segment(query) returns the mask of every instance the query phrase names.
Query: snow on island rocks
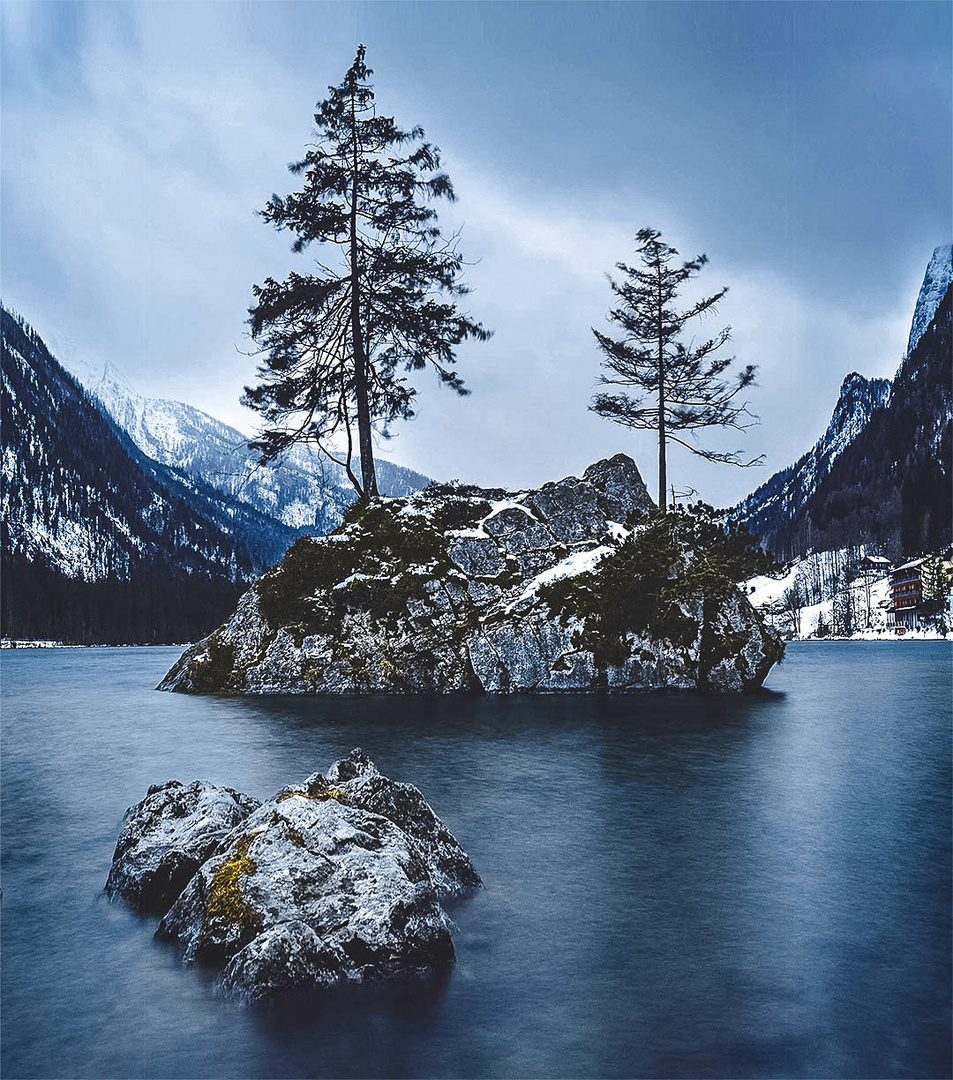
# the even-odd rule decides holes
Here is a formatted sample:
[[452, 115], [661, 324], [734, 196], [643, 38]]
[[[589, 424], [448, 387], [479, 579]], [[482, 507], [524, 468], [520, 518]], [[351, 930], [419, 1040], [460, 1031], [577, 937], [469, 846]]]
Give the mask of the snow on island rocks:
[[[632, 564], [633, 552], [655, 509], [633, 460], [621, 454], [588, 467], [582, 478], [569, 477], [536, 490], [517, 493], [459, 485], [432, 486], [406, 499], [377, 499], [349, 511], [340, 529], [327, 538], [298, 540], [275, 569], [264, 575], [242, 599], [229, 622], [185, 652], [160, 684], [161, 689], [198, 693], [487, 692], [626, 691], [700, 687], [739, 691], [760, 685], [782, 646], [733, 584], [716, 597], [703, 594], [705, 575], [697, 570], [702, 554], [679, 545], [665, 547], [666, 568], [660, 580], [655, 552]], [[655, 617], [651, 590], [670, 580], [676, 585], [678, 612], [666, 620]], [[609, 578], [614, 582], [608, 606], [615, 608], [611, 628], [592, 600]]]
[[415, 787], [384, 778], [361, 750], [352, 750], [349, 756], [262, 804], [226, 789], [199, 782], [186, 788], [176, 781], [152, 788], [145, 800], [128, 810], [106, 889], [139, 907], [140, 889], [117, 887], [142, 875], [142, 858], [126, 840], [134, 834], [139, 849], [168, 849], [175, 822], [190, 836], [200, 829], [200, 811], [225, 806], [241, 811], [224, 837], [211, 826], [205, 836], [216, 838], [202, 862], [176, 873], [174, 894], [163, 893], [163, 915], [155, 936], [183, 944], [185, 962], [199, 961], [223, 967], [222, 984], [227, 993], [249, 1001], [268, 998], [284, 991], [377, 980], [444, 967], [454, 959], [450, 922], [438, 900], [467, 893], [482, 884], [468, 856]]

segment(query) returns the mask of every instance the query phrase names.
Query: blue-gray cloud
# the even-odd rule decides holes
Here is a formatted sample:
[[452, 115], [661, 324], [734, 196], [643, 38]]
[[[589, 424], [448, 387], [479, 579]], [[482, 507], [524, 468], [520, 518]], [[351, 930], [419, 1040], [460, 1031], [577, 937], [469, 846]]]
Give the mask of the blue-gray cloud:
[[[769, 470], [785, 465], [820, 435], [845, 373], [892, 374], [899, 362], [919, 282], [932, 249], [951, 233], [950, 9], [941, 4], [625, 4], [197, 3], [152, 4], [3, 4], [3, 297], [53, 340], [95, 362], [112, 361], [142, 393], [187, 400], [247, 430], [255, 421], [237, 405], [242, 385], [254, 376], [243, 323], [253, 284], [302, 262], [253, 215], [272, 193], [293, 188], [284, 165], [302, 154], [314, 104], [343, 73], [359, 40], [367, 45], [382, 110], [423, 126], [442, 149], [460, 199], [440, 215], [450, 228], [463, 223], [473, 313], [497, 332], [492, 342], [463, 350], [459, 366], [475, 394], [464, 401], [426, 386], [419, 415], [384, 452], [429, 474], [522, 486], [576, 471], [601, 454], [629, 448], [652, 477], [652, 438], [631, 436], [585, 410], [599, 367], [590, 327], [602, 325], [611, 298], [603, 274], [631, 255], [633, 233], [651, 223], [685, 253], [711, 256], [699, 286], [732, 288], [717, 318], [731, 325], [738, 359], [762, 366], [752, 405], [764, 422], [743, 440], [752, 453], [767, 452]], [[740, 497], [768, 474], [709, 467], [675, 454], [676, 481], [719, 503]]]

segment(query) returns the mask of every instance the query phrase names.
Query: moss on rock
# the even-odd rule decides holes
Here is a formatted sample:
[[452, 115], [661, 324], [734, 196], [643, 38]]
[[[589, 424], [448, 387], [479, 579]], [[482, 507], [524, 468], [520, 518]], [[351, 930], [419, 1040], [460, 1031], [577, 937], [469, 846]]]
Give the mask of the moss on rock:
[[256, 932], [258, 919], [254, 909], [245, 901], [239, 884], [243, 878], [256, 872], [258, 864], [247, 854], [256, 833], [249, 833], [235, 841], [231, 854], [216, 869], [207, 887], [206, 903], [199, 945], [198, 955], [207, 955], [212, 950], [207, 943], [216, 934], [221, 935], [221, 926], [229, 928], [228, 937], [236, 936], [243, 942], [251, 939]]
[[193, 692], [201, 694], [211, 694], [221, 692], [228, 684], [233, 673], [236, 651], [234, 645], [222, 640], [218, 634], [214, 634], [205, 641], [203, 651], [194, 658], [190, 670], [190, 676], [193, 686]]
[[592, 651], [597, 668], [603, 675], [609, 666], [622, 665], [631, 653], [630, 635], [645, 635], [667, 643], [686, 654], [695, 645], [698, 652], [696, 675], [699, 687], [706, 685], [710, 672], [721, 661], [742, 651], [750, 639], [751, 629], [737, 629], [718, 615], [737, 595], [737, 581], [773, 567], [774, 559], [758, 547], [757, 540], [742, 526], [723, 524], [711, 508], [700, 504], [653, 515], [592, 571], [542, 586], [537, 594], [566, 625], [571, 618], [581, 618], [584, 626], [574, 634], [574, 646]]

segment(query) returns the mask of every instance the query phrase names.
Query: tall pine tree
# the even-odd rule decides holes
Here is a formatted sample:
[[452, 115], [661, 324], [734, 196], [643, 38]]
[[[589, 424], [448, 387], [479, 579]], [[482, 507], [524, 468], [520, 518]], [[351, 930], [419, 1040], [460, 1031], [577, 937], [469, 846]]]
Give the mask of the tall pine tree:
[[[456, 279], [462, 267], [456, 236], [442, 237], [430, 200], [455, 197], [449, 177], [440, 170], [439, 150], [425, 141], [422, 128], [400, 129], [392, 118], [378, 115], [362, 45], [343, 81], [316, 107], [316, 140], [303, 159], [288, 168], [305, 179], [303, 190], [282, 198], [274, 194], [261, 214], [266, 223], [297, 234], [292, 250], [302, 253], [313, 241], [339, 250], [336, 267], [316, 260], [314, 274], [291, 273], [282, 283], [270, 278], [253, 289], [257, 302], [250, 312], [251, 335], [266, 356], [259, 368], [260, 384], [245, 388], [243, 401], [263, 415], [265, 427], [251, 445], [268, 462], [296, 443], [309, 442], [344, 467], [361, 500], [377, 495], [372, 436], [376, 424], [385, 432], [390, 421], [413, 417], [415, 392], [403, 372], [432, 366], [442, 383], [461, 394], [468, 393], [454, 369], [456, 347], [467, 338], [487, 339], [490, 333], [457, 309], [454, 299], [468, 292]], [[360, 477], [355, 471], [355, 450], [360, 459]]]
[[589, 407], [598, 414], [626, 427], [653, 430], [658, 433], [659, 508], [667, 508], [667, 443], [675, 442], [707, 460], [725, 462], [745, 467], [761, 463], [762, 457], [743, 462], [740, 451], [723, 452], [706, 449], [674, 433], [691, 433], [707, 427], [745, 428], [746, 405], [735, 403], [736, 394], [753, 383], [756, 368], [748, 364], [732, 384], [721, 378], [735, 358], [715, 355], [730, 339], [730, 327], [698, 345], [680, 340], [689, 322], [712, 311], [727, 292], [727, 288], [682, 310], [675, 306], [680, 288], [708, 262], [705, 254], [684, 263], [671, 265], [678, 251], [662, 242], [660, 232], [644, 227], [636, 236], [642, 267], [616, 264], [627, 280], [618, 283], [610, 278], [610, 286], [620, 301], [608, 317], [625, 332], [620, 339], [592, 330], [604, 355], [602, 365], [610, 373], [600, 377], [600, 383], [644, 391], [635, 398], [624, 392], [595, 394]]

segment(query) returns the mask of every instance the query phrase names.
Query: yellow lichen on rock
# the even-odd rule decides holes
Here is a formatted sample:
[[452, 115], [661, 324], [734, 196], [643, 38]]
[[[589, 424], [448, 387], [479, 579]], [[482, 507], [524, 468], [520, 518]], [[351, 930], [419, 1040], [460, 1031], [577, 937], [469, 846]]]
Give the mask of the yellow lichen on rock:
[[205, 919], [206, 926], [213, 920], [222, 920], [235, 926], [246, 927], [254, 921], [254, 913], [242, 897], [239, 885], [240, 877], [256, 873], [257, 864], [247, 853], [256, 833], [252, 833], [240, 838], [235, 845], [234, 854], [219, 866], [209, 883]]

